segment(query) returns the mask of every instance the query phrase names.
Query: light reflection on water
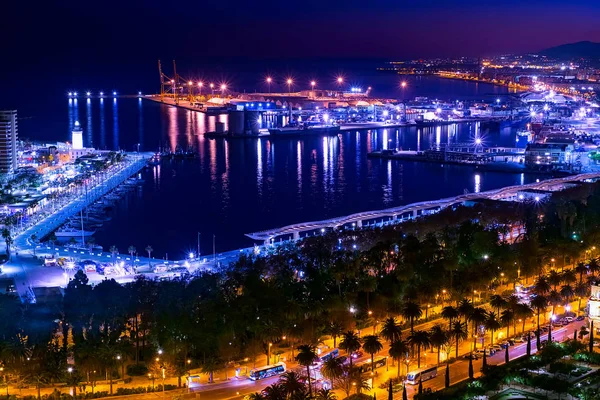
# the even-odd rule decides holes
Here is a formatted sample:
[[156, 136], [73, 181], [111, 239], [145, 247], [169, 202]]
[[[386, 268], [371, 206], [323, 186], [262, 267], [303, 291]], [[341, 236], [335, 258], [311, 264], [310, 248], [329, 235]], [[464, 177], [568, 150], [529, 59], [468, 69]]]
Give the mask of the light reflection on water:
[[[486, 144], [512, 146], [515, 142], [515, 133], [481, 131], [477, 123], [432, 127], [389, 128], [378, 130], [344, 132], [336, 136], [282, 139], [274, 141], [267, 138], [237, 139], [210, 139], [202, 134], [213, 129], [219, 121], [227, 128], [227, 116], [211, 116], [139, 100], [122, 98], [105, 108], [103, 102], [94, 98], [81, 115], [74, 100], [68, 103], [68, 128], [78, 119], [86, 131], [84, 135], [102, 148], [137, 150], [138, 142], [141, 151], [192, 149], [199, 155], [193, 160], [166, 162], [145, 172], [142, 193], [115, 212], [119, 214], [96, 235], [97, 242], [106, 246], [115, 245], [124, 248], [132, 244], [140, 249], [151, 244], [158, 255], [168, 252], [172, 257], [187, 250], [184, 245], [189, 242], [192, 247], [198, 231], [202, 233], [203, 247], [212, 248], [212, 234], [217, 235], [217, 249], [222, 250], [251, 245], [251, 241], [243, 237], [245, 233], [298, 222], [314, 220], [453, 195], [486, 190], [506, 185], [528, 183], [537, 177], [528, 175], [476, 172], [470, 168], [366, 158], [369, 152], [382, 149], [422, 150], [448, 143], [464, 143], [481, 133], [485, 138]], [[65, 131], [65, 140], [71, 135]]]

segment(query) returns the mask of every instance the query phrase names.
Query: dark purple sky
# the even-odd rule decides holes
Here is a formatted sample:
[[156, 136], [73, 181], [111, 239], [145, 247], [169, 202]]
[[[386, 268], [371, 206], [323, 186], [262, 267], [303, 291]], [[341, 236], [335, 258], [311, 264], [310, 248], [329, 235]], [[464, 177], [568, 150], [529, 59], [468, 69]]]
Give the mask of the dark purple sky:
[[3, 51], [13, 51], [14, 57], [4, 55], [2, 62], [17, 66], [27, 63], [75, 64], [79, 61], [135, 60], [164, 58], [191, 59], [214, 56], [288, 57], [362, 57], [395, 58], [461, 55], [480, 55], [537, 50], [555, 45], [583, 40], [600, 41], [600, 0], [554, 0], [436, 0], [302, 0], [298, 1], [244, 0], [162, 0], [34, 1], [10, 1], [3, 5], [0, 33]]

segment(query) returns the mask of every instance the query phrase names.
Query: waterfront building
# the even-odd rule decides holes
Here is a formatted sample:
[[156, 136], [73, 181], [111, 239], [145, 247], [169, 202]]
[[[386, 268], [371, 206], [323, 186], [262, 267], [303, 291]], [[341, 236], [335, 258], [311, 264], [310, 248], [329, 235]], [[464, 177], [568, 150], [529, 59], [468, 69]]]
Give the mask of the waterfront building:
[[588, 300], [587, 305], [588, 322], [589, 322], [591, 326], [592, 321], [597, 330], [600, 326], [600, 287], [597, 282], [591, 285], [591, 294]]
[[574, 146], [572, 144], [564, 143], [532, 143], [527, 145], [525, 153], [525, 165], [529, 167], [540, 167], [544, 166], [549, 167], [567, 167], [571, 165], [571, 156], [574, 150]]
[[0, 173], [12, 174], [16, 170], [18, 165], [17, 152], [17, 138], [18, 134], [17, 119], [17, 110], [5, 110], [0, 112]]

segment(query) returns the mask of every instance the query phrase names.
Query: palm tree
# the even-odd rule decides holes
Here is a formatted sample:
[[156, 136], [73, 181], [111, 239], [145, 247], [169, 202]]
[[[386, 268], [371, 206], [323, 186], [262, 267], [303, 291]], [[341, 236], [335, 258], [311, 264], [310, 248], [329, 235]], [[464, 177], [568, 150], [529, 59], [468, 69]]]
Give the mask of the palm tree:
[[419, 304], [411, 301], [405, 302], [401, 311], [403, 318], [410, 321], [410, 329], [412, 334], [414, 330], [414, 323], [415, 319], [421, 318], [423, 312]]
[[441, 314], [442, 318], [447, 319], [449, 323], [449, 329], [451, 329], [452, 323], [454, 320], [458, 318], [460, 314], [456, 308], [452, 306], [445, 306], [442, 310]]
[[316, 395], [316, 399], [319, 400], [337, 400], [337, 397], [334, 392], [328, 389], [319, 389]]
[[221, 360], [215, 357], [207, 357], [201, 365], [201, 373], [209, 375], [209, 383], [214, 383], [214, 373], [222, 369], [223, 368], [223, 364]]
[[563, 299], [559, 292], [553, 289], [548, 293], [547, 298], [549, 304], [552, 305], [552, 315], [555, 315], [555, 307], [560, 305], [563, 303]]
[[437, 364], [439, 365], [440, 361], [440, 357], [441, 349], [443, 346], [447, 345], [449, 339], [447, 330], [446, 332], [441, 325], [435, 325], [430, 331], [430, 336], [429, 334], [430, 341], [432, 346], [437, 347]]
[[548, 301], [546, 297], [541, 295], [539, 295], [534, 297], [531, 301], [531, 306], [535, 311], [537, 315], [537, 332], [538, 344], [539, 346], [539, 342], [540, 320], [540, 315], [543, 311], [545, 313], [548, 305]]
[[561, 286], [560, 292], [560, 296], [564, 299], [565, 303], [570, 303], [575, 295], [575, 291], [572, 285], [570, 284], [563, 284], [565, 285]]
[[469, 299], [465, 298], [462, 299], [457, 308], [459, 315], [464, 317], [466, 322], [473, 309], [474, 308], [472, 303]]
[[386, 319], [381, 328], [380, 335], [391, 344], [392, 344], [396, 341], [401, 339], [402, 331], [400, 326], [393, 317], [391, 317]]
[[374, 371], [374, 354], [378, 353], [383, 349], [383, 345], [379, 339], [378, 335], [368, 335], [363, 338], [363, 343], [362, 347], [366, 352], [370, 354], [371, 358], [372, 367], [372, 371]]
[[525, 328], [525, 324], [527, 319], [533, 317], [534, 313], [533, 309], [528, 305], [523, 303], [519, 303], [515, 308], [514, 313], [515, 311], [515, 318], [518, 318], [517, 317], [522, 320], [522, 332], [524, 332]]
[[503, 310], [500, 316], [500, 320], [502, 324], [506, 326], [507, 331], [506, 332], [506, 338], [510, 337], [509, 336], [509, 331], [510, 325], [514, 322], [515, 318], [515, 314], [513, 310], [509, 309], [504, 309], [506, 310]]
[[552, 270], [548, 275], [547, 279], [548, 283], [552, 286], [555, 291], [556, 287], [562, 282], [562, 277], [560, 273], [558, 271]]
[[153, 249], [149, 244], [145, 249], [145, 250], [148, 254], [148, 258], [151, 259], [151, 255], [153, 251]]
[[598, 262], [598, 258], [595, 258], [591, 259], [588, 265], [589, 267], [589, 271], [594, 277], [599, 270], [600, 272], [600, 263]]
[[265, 399], [270, 400], [284, 400], [286, 399], [286, 395], [285, 390], [281, 384], [279, 383], [275, 383], [271, 385], [266, 387], [263, 391]]
[[317, 358], [316, 350], [314, 346], [304, 344], [306, 345], [301, 345], [297, 347], [298, 353], [295, 358], [298, 363], [306, 368], [309, 390], [310, 395], [312, 398], [312, 389], [310, 377], [310, 367], [314, 362]]
[[255, 392], [248, 395], [248, 400], [263, 400], [266, 398], [259, 392]]
[[334, 348], [337, 347], [337, 338], [342, 335], [343, 331], [343, 327], [342, 326], [339, 322], [335, 321], [333, 321], [326, 326], [325, 331], [326, 334], [331, 336], [334, 342]]
[[421, 347], [426, 348], [431, 345], [431, 341], [429, 336], [429, 332], [422, 330], [417, 330], [410, 335], [408, 339], [409, 344], [414, 347], [415, 345], [417, 348], [417, 356], [418, 368], [420, 368], [420, 357]]
[[[295, 393], [304, 389], [304, 385], [301, 381], [300, 376], [298, 373], [291, 371], [287, 371], [280, 376], [279, 382], [281, 386], [284, 390], [287, 396], [290, 397]], [[338, 360], [334, 358], [330, 360]]]
[[484, 323], [488, 316], [487, 312], [484, 308], [480, 307], [475, 307], [472, 311], [469, 317], [470, 320], [473, 324], [473, 329], [472, 331], [474, 339], [474, 349], [476, 349], [477, 337], [477, 328]]
[[493, 346], [494, 340], [494, 334], [497, 330], [501, 328], [501, 324], [495, 312], [490, 312], [484, 324], [486, 329], [490, 330], [491, 332], [491, 343]]
[[458, 348], [459, 341], [465, 340], [468, 336], [468, 330], [466, 322], [462, 322], [458, 320], [454, 322], [450, 331], [450, 336], [454, 339], [455, 343], [455, 358], [458, 358], [458, 352], [459, 346]]
[[543, 276], [541, 276], [536, 279], [534, 286], [534, 293], [538, 295], [544, 295], [548, 293], [551, 289], [551, 286], [547, 278]]
[[507, 306], [507, 302], [505, 298], [500, 295], [496, 294], [492, 296], [491, 297], [489, 303], [492, 308], [495, 309], [497, 314], [500, 314], [500, 310], [501, 308], [505, 308]]
[[575, 283], [577, 280], [577, 275], [576, 271], [572, 269], [567, 269], [569, 270], [564, 270], [561, 274], [562, 282], [569, 284]]
[[406, 357], [409, 351], [409, 347], [406, 341], [398, 340], [391, 344], [388, 353], [392, 359], [398, 363], [397, 375], [399, 378], [401, 365], [402, 364], [400, 360], [405, 357]]
[[578, 311], [577, 313], [578, 315], [581, 309], [581, 301], [582, 297], [586, 297], [588, 295], [589, 287], [590, 286], [583, 282], [578, 282], [576, 286], [575, 287], [574, 291], [578, 298]]
[[10, 254], [10, 246], [12, 245], [13, 241], [13, 239], [10, 230], [7, 228], [3, 228], [1, 232], [1, 234], [4, 240], [5, 240], [6, 248], [6, 254]]
[[[580, 283], [583, 282], [583, 275], [588, 273], [588, 269], [586, 265], [584, 263], [580, 262], [575, 266], [574, 272], [575, 271], [579, 276], [579, 281]], [[589, 262], [591, 266], [592, 261], [596, 262], [593, 260]]]
[[361, 348], [361, 340], [356, 333], [352, 331], [348, 331], [342, 335], [339, 345], [341, 349], [345, 350], [348, 355], [350, 362], [350, 367], [352, 367], [352, 354]]
[[109, 252], [110, 252], [112, 256], [113, 262], [114, 264], [114, 260], [117, 253], [118, 255], [118, 248], [114, 245], [113, 245], [109, 248]]
[[343, 361], [339, 358], [331, 358], [324, 362], [321, 368], [321, 372], [323, 376], [331, 381], [331, 388], [334, 384], [334, 381], [342, 376], [344, 372]]
[[135, 253], [137, 252], [136, 247], [132, 245], [128, 247], [128, 253], [129, 253], [131, 258], [133, 258]]

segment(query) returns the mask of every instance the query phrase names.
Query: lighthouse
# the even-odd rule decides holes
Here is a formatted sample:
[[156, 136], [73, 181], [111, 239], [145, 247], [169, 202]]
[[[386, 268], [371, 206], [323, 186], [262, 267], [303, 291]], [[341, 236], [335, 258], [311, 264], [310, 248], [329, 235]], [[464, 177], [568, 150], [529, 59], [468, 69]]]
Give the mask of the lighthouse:
[[74, 128], [72, 132], [72, 149], [76, 150], [80, 150], [83, 149], [83, 133], [80, 127], [80, 122], [76, 120]]

